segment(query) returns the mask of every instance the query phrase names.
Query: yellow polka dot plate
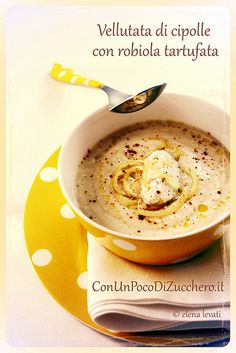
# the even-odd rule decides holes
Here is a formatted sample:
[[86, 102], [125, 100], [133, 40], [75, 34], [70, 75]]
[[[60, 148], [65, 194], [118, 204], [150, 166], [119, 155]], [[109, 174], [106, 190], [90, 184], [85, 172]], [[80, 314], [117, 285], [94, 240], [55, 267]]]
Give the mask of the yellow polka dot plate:
[[[86, 273], [87, 269], [87, 246], [86, 231], [80, 223], [67, 203], [59, 187], [57, 176], [57, 161], [59, 152], [59, 148], [45, 163], [36, 177], [31, 188], [26, 204], [24, 217], [25, 239], [29, 255], [33, 265], [41, 281], [50, 294], [60, 305], [77, 319], [94, 329], [113, 337], [134, 342], [141, 345], [162, 346], [172, 346], [207, 345], [219, 340], [219, 332], [207, 330], [203, 332], [173, 332], [119, 333], [112, 332], [94, 323], [91, 319], [87, 311]], [[222, 331], [220, 335], [222, 341]]]

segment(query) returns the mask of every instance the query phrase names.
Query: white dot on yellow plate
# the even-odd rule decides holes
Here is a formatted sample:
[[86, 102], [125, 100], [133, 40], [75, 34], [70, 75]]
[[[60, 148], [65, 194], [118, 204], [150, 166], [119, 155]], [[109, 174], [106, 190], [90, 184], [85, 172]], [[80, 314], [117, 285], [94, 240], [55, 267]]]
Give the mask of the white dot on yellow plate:
[[127, 241], [120, 239], [114, 239], [113, 242], [115, 245], [121, 248], [129, 251], [133, 251], [136, 250], [136, 246], [133, 244]]
[[57, 169], [52, 167], [49, 167], [42, 169], [39, 175], [40, 179], [45, 182], [49, 182], [54, 181], [57, 177]]
[[77, 283], [79, 287], [83, 289], [87, 289], [88, 283], [88, 279], [87, 272], [84, 272], [80, 274], [77, 279]]
[[52, 258], [52, 255], [50, 251], [46, 249], [40, 249], [36, 251], [35, 251], [32, 256], [32, 262], [37, 266], [45, 266], [49, 264]]
[[64, 218], [70, 219], [75, 218], [75, 214], [74, 213], [68, 204], [67, 203], [65, 204], [61, 207], [60, 212], [61, 216]]

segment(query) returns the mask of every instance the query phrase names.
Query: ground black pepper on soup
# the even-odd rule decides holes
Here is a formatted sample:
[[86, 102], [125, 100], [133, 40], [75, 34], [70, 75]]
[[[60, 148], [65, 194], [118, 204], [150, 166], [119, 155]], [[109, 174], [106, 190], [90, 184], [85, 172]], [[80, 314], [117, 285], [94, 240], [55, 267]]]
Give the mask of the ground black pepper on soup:
[[84, 157], [79, 166], [75, 182], [76, 194], [79, 208], [92, 220], [108, 228], [122, 233], [140, 236], [157, 236], [182, 234], [194, 230], [211, 223], [229, 210], [229, 152], [208, 132], [204, 132], [194, 127], [179, 122], [169, 121], [151, 121], [135, 124], [113, 133], [97, 143]]

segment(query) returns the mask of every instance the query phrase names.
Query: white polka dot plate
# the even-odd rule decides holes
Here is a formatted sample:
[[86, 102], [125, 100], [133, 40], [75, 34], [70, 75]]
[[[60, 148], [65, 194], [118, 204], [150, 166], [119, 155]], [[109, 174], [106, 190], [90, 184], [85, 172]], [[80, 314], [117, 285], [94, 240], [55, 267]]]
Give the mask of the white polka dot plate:
[[[113, 332], [95, 324], [91, 319], [87, 311], [87, 294], [86, 290], [87, 278], [87, 243], [86, 232], [65, 200], [58, 183], [57, 174], [57, 161], [59, 152], [59, 148], [46, 162], [36, 177], [29, 193], [25, 209], [24, 221], [25, 237], [26, 244], [31, 261], [41, 281], [52, 297], [74, 317], [90, 327], [110, 336], [144, 345], [159, 346], [175, 346], [176, 344], [182, 346], [210, 344], [210, 342], [216, 341], [219, 336], [216, 332], [210, 332], [202, 334], [198, 334], [179, 332], [168, 332], [124, 333]], [[118, 239], [116, 245], [129, 250], [134, 250], [132, 244], [130, 244]]]

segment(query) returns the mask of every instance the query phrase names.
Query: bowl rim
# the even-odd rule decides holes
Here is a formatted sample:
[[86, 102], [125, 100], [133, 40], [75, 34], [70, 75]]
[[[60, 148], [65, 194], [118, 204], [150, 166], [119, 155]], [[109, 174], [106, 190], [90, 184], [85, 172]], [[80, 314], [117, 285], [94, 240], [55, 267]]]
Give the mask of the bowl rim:
[[[230, 217], [230, 211], [226, 212], [220, 217], [210, 223], [206, 225], [191, 231], [183, 233], [179, 235], [176, 234], [159, 236], [153, 236], [131, 235], [116, 231], [101, 225], [91, 219], [82, 212], [75, 204], [71, 199], [68, 194], [64, 186], [62, 178], [62, 159], [63, 153], [66, 147], [69, 142], [73, 137], [76, 131], [81, 128], [84, 124], [93, 119], [95, 114], [102, 112], [106, 108], [107, 110], [107, 105], [104, 106], [91, 113], [83, 119], [80, 123], [76, 125], [67, 137], [61, 147], [59, 154], [57, 166], [58, 172], [58, 179], [59, 185], [64, 196], [66, 200], [75, 213], [85, 221], [101, 231], [108, 234], [126, 239], [131, 239], [141, 241], [149, 240], [150, 241], [169, 240], [182, 239], [180, 238], [190, 237], [196, 234], [199, 234], [206, 231], [215, 226], [223, 223], [226, 219]], [[217, 109], [230, 118], [230, 115], [225, 111], [219, 107], [215, 105], [200, 98], [189, 95], [169, 93], [165, 93], [162, 95], [168, 95], [173, 96], [193, 98], [197, 101], [203, 102]]]

